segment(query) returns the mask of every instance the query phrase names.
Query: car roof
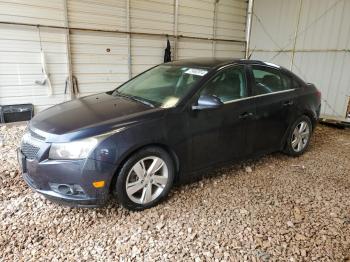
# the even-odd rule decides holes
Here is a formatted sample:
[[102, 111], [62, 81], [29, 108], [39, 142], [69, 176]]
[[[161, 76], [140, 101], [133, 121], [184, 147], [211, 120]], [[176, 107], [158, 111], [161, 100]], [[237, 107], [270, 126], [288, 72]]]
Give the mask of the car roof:
[[272, 65], [269, 63], [265, 63], [261, 61], [257, 60], [238, 59], [232, 58], [215, 58], [209, 57], [211, 58], [195, 58], [179, 60], [176, 60], [172, 62], [166, 63], [167, 64], [182, 66], [195, 67], [212, 68], [223, 65], [228, 64], [234, 63], [239, 64], [255, 64], [268, 65]]

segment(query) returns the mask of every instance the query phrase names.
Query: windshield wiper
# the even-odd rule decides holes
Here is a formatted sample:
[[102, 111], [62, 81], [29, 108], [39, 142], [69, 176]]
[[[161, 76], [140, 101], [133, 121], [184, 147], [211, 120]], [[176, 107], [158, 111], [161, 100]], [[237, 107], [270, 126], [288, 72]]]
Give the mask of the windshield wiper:
[[134, 96], [125, 94], [120, 92], [116, 90], [114, 93], [115, 94], [119, 96], [127, 98], [131, 100], [136, 101], [143, 104], [147, 105], [154, 108], [155, 106], [155, 105], [147, 101], [146, 101]]

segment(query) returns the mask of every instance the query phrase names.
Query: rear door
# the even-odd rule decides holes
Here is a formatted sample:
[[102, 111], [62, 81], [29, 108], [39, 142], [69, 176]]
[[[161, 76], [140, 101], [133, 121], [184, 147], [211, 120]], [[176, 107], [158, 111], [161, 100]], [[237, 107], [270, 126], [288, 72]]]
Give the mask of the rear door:
[[254, 122], [253, 118], [255, 111], [255, 106], [249, 99], [250, 93], [246, 76], [246, 68], [240, 65], [236, 65], [223, 68], [207, 82], [195, 97], [196, 100], [201, 95], [209, 95], [218, 97], [224, 103], [220, 108], [199, 110], [190, 110], [189, 115], [189, 128], [192, 138], [192, 164], [194, 170], [204, 168], [217, 163], [226, 162], [238, 157], [241, 157], [249, 153], [252, 148], [247, 141], [247, 129], [253, 129]]
[[282, 145], [282, 142], [288, 128], [296, 113], [296, 107], [295, 109], [297, 93], [293, 86], [291, 77], [278, 68], [259, 65], [252, 65], [250, 68], [250, 74], [252, 81], [252, 89], [254, 100], [256, 107], [256, 133], [254, 137], [254, 152], [266, 152], [280, 149]]

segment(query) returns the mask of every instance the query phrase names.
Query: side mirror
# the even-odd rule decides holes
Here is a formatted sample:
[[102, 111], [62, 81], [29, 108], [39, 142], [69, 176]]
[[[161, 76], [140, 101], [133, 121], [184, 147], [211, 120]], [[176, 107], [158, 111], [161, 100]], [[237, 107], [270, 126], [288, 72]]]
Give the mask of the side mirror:
[[210, 95], [201, 95], [198, 100], [198, 101], [197, 105], [193, 105], [192, 108], [192, 110], [198, 110], [209, 109], [213, 109], [221, 107], [223, 104], [223, 103], [218, 97]]

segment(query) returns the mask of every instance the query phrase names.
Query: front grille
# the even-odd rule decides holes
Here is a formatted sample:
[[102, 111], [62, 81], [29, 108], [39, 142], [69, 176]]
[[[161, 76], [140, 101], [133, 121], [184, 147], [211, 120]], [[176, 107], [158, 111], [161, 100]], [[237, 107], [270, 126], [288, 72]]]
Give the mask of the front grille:
[[46, 138], [42, 136], [29, 129], [29, 132], [31, 136], [32, 137], [36, 139], [44, 141], [45, 139]]
[[40, 148], [28, 143], [23, 142], [21, 146], [21, 150], [23, 154], [24, 154], [27, 159], [34, 159], [37, 155], [38, 151], [39, 153]]

